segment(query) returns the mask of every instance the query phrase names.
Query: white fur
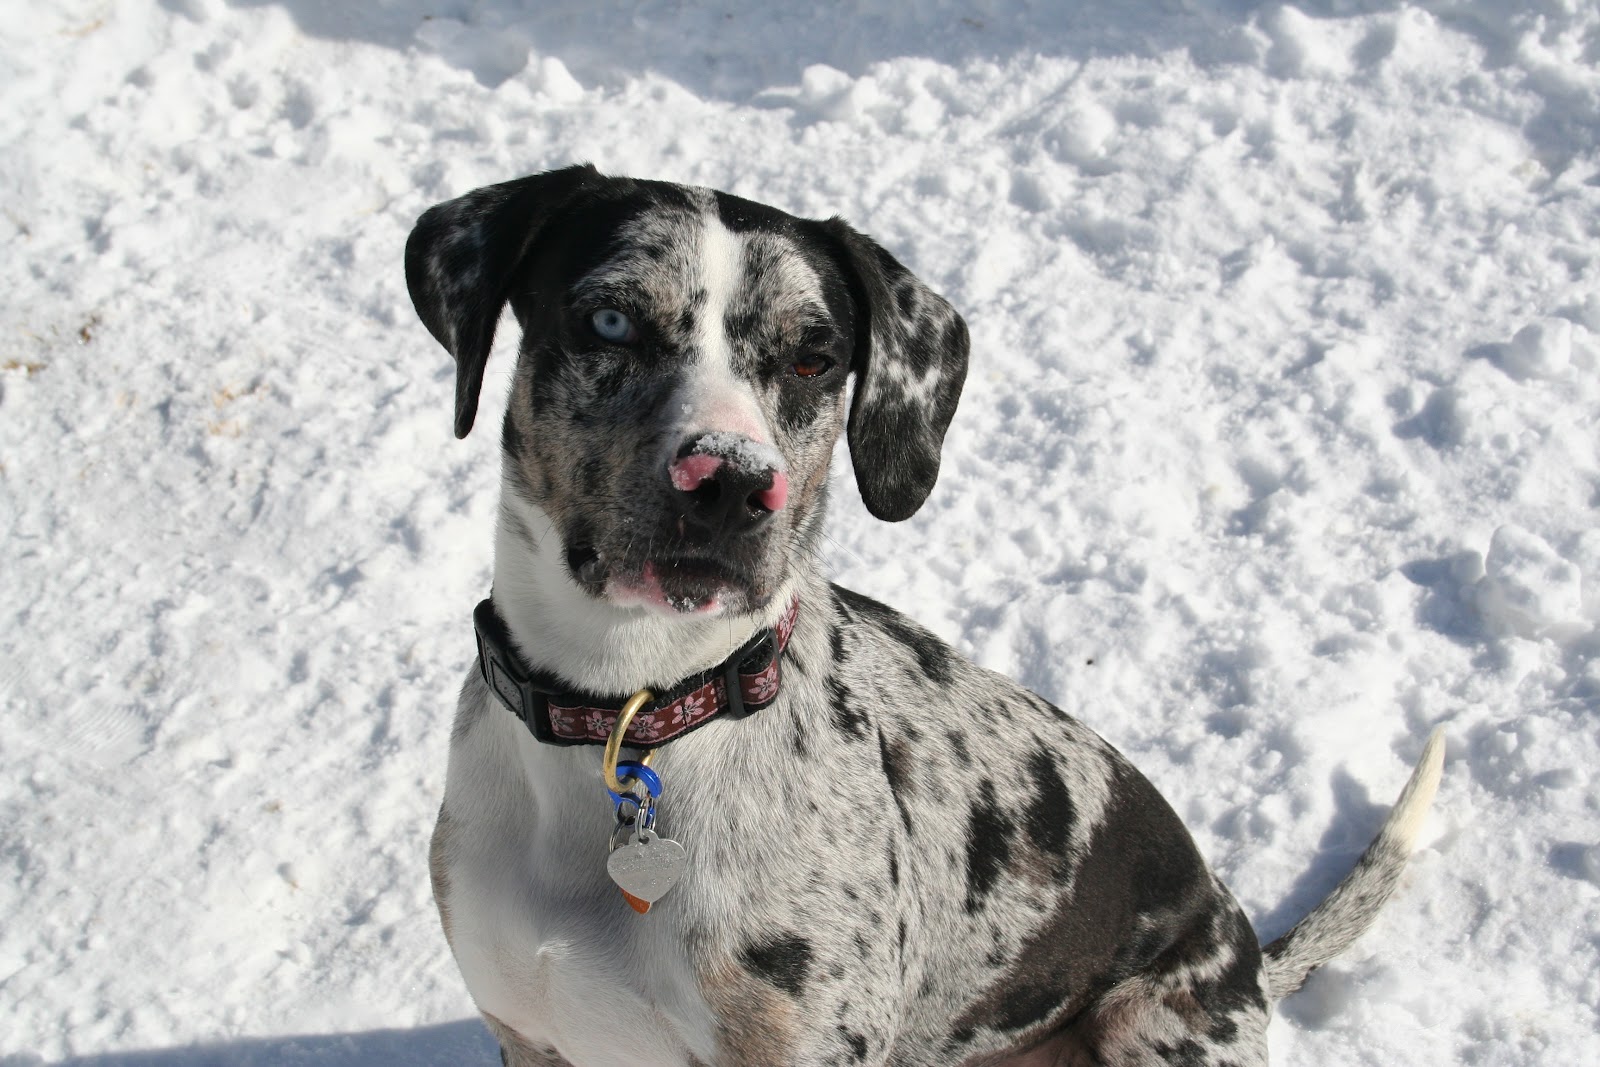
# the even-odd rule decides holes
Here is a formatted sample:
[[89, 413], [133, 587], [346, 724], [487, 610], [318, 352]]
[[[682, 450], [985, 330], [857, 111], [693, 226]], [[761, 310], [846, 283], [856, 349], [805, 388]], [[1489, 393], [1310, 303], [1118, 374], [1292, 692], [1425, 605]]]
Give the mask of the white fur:
[[686, 369], [676, 399], [677, 421], [667, 446], [675, 452], [678, 443], [712, 432], [738, 434], [762, 443], [771, 443], [772, 437], [750, 384], [735, 375], [733, 350], [725, 329], [726, 314], [736, 297], [743, 273], [745, 238], [727, 229], [711, 208], [700, 216], [699, 253], [696, 262], [699, 283], [707, 295], [700, 314], [693, 361]]
[[[554, 747], [537, 742], [474, 676], [463, 693], [462, 719], [475, 725], [452, 744], [444, 810], [471, 831], [450, 840], [449, 895], [452, 946], [464, 978], [478, 1006], [534, 1043], [555, 1045], [569, 1060], [597, 1067], [673, 1067], [712, 1059], [715, 1049], [715, 1019], [699, 995], [680, 930], [662, 914], [619, 922], [620, 895], [605, 873], [604, 856], [613, 818], [601, 784], [599, 747]], [[566, 574], [559, 537], [544, 512], [506, 490], [496, 537], [494, 600], [520, 653], [533, 665], [557, 668], [573, 685], [602, 692], [629, 691], [657, 678], [675, 678], [719, 663], [761, 626], [773, 624], [793, 593], [786, 587], [762, 616], [671, 619], [646, 609], [617, 607], [584, 595]], [[734, 914], [749, 887], [713, 885], [702, 875], [697, 884], [707, 915]], [[675, 784], [724, 775], [730, 755], [719, 745], [701, 745], [703, 769], [685, 769], [674, 775]], [[737, 748], [759, 743], [751, 723], [728, 736]], [[693, 791], [681, 788], [674, 798], [680, 812], [696, 804]], [[539, 862], [539, 858], [591, 855], [593, 863]], [[537, 549], [507, 526], [524, 522]]]
[[[701, 1000], [677, 931], [658, 921], [617, 922], [620, 899], [605, 873], [604, 858], [611, 815], [599, 782], [599, 750], [542, 746], [480, 686], [471, 686], [463, 699], [483, 702], [476, 727], [452, 748], [445, 809], [473, 830], [456, 841], [450, 869], [451, 940], [461, 972], [478, 1006], [534, 1043], [555, 1046], [571, 1061], [602, 1067], [687, 1064], [690, 1050], [704, 1062], [714, 1050], [714, 1018]], [[594, 863], [539, 863], [539, 857], [592, 854]]]
[[1430, 736], [1416, 765], [1381, 832], [1383, 836], [1389, 837], [1402, 853], [1409, 855], [1413, 850], [1441, 780], [1445, 750], [1445, 736], [1443, 728], [1436, 728]]

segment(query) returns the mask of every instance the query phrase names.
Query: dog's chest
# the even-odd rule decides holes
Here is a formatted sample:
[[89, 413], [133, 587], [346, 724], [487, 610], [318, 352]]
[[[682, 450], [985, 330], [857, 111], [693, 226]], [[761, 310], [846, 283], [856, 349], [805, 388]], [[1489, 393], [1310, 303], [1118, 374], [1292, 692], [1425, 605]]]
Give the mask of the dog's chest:
[[[881, 1014], [875, 1005], [896, 995], [872, 977], [899, 973], [885, 955], [893, 951], [894, 900], [885, 899], [889, 876], [871, 869], [885, 851], [871, 841], [887, 828], [887, 813], [868, 811], [832, 768], [831, 788], [820, 790], [783, 781], [782, 758], [753, 761], [743, 754], [757, 723], [737, 724], [738, 735], [713, 729], [664, 749], [657, 763], [666, 782], [659, 828], [687, 847], [690, 867], [682, 882], [643, 916], [633, 913], [605, 871], [612, 810], [598, 783], [599, 751], [534, 747], [509, 716], [488, 716], [478, 727], [486, 736], [459, 742], [453, 757], [472, 761], [473, 774], [452, 774], [445, 812], [462, 826], [458, 846], [448, 850], [448, 922], [453, 949], [476, 1003], [533, 1044], [553, 1047], [575, 1067], [633, 1064], [688, 1065], [726, 1059], [730, 1042], [741, 1046], [740, 1061], [762, 1062], [763, 1048], [780, 1058], [804, 1026], [796, 1010]], [[833, 858], [824, 871], [817, 866], [818, 851]], [[738, 1030], [747, 1015], [762, 1021]]]
[[[611, 813], [598, 781], [598, 752], [560, 752], [554, 768], [543, 764], [544, 780], [531, 787], [505, 756], [522, 751], [521, 725], [490, 714], [480, 725], [482, 735], [457, 744], [473, 750], [474, 774], [452, 775], [443, 817], [453, 830], [444, 854], [449, 937], [461, 970], [476, 1004], [536, 1047], [551, 1047], [577, 1067], [609, 1067], [650, 1063], [673, 1067], [695, 1063], [715, 1039], [711, 1016], [699, 994], [681, 930], [668, 906], [659, 905], [644, 917], [631, 912], [605, 870]], [[571, 764], [593, 755], [597, 773], [564, 786]]]

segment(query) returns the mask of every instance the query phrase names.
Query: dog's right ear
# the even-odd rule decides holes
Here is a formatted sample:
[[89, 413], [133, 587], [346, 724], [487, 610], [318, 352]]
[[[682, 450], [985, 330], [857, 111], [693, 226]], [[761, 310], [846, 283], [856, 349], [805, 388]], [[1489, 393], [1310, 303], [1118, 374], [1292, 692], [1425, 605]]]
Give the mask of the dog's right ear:
[[407, 242], [405, 256], [406, 282], [416, 311], [432, 335], [453, 355], [457, 365], [454, 425], [457, 438], [464, 438], [473, 426], [484, 371], [501, 310], [509, 297], [518, 267], [546, 221], [584, 187], [603, 179], [593, 165], [583, 164], [482, 188], [431, 208], [420, 217]]

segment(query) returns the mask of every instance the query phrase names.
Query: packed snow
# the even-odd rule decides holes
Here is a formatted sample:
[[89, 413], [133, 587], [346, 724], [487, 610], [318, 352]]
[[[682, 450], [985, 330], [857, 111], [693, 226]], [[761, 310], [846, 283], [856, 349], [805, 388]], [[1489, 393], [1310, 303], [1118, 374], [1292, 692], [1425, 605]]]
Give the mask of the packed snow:
[[[1600, 9], [1589, 0], [1142, 1], [1085, 6], [1006, 0], [863, 0], [835, 9], [689, 0], [397, 0], [361, 5], [295, 0], [61, 0], [0, 6], [0, 529], [0, 1064], [369, 1066], [496, 1063], [431, 909], [424, 852], [442, 787], [454, 695], [474, 656], [469, 612], [488, 586], [499, 449], [493, 419], [462, 443], [451, 437], [452, 365], [411, 313], [400, 266], [404, 237], [422, 209], [477, 186], [586, 159], [608, 171], [710, 185], [807, 215], [841, 214], [890, 248], [967, 316], [974, 363], [933, 498], [912, 521], [889, 527], [866, 516], [840, 449], [828, 546], [837, 579], [915, 615], [975, 660], [1015, 676], [1107, 735], [1161, 787], [1266, 938], [1282, 932], [1341, 876], [1374, 831], [1433, 726], [1448, 731], [1446, 778], [1407, 879], [1371, 934], [1282, 1005], [1270, 1029], [1275, 1064], [1600, 1064]], [[482, 410], [502, 403], [513, 331], [503, 329]]]

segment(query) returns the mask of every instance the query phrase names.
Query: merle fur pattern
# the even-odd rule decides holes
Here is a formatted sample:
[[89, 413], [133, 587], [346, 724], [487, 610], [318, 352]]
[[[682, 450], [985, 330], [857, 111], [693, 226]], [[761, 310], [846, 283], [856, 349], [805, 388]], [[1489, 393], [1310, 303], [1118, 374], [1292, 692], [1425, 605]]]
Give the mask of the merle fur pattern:
[[[860, 1065], [1030, 1067], [1076, 1064], [1263, 1065], [1270, 1004], [1363, 931], [1398, 878], [1432, 783], [1412, 784], [1375, 848], [1326, 905], [1264, 955], [1248, 921], [1153, 786], [1090, 729], [1015, 683], [973, 665], [892, 608], [828, 583], [816, 565], [832, 446], [845, 433], [859, 489], [873, 514], [892, 521], [912, 515], [931, 491], [968, 360], [962, 319], [886, 251], [839, 220], [813, 221], [711, 190], [618, 178], [578, 166], [476, 191], [427, 211], [407, 244], [407, 279], [420, 317], [457, 361], [456, 434], [470, 431], [497, 317], [508, 303], [523, 333], [502, 435], [503, 491], [496, 535], [494, 599], [524, 657], [581, 690], [614, 696], [671, 682], [721, 660], [798, 595], [802, 606], [774, 705], [745, 721], [717, 721], [659, 750], [662, 829], [691, 853], [688, 877], [644, 917], [627, 908], [603, 870], [612, 813], [598, 782], [599, 749], [540, 746], [472, 673], [461, 694], [430, 871], [444, 928], [468, 986], [512, 1067]], [[691, 506], [663, 472], [707, 433], [738, 433], [780, 456], [762, 476], [788, 478], [787, 504], [724, 527], [687, 522]], [[619, 344], [596, 335], [595, 313], [622, 311], [634, 333]]]

